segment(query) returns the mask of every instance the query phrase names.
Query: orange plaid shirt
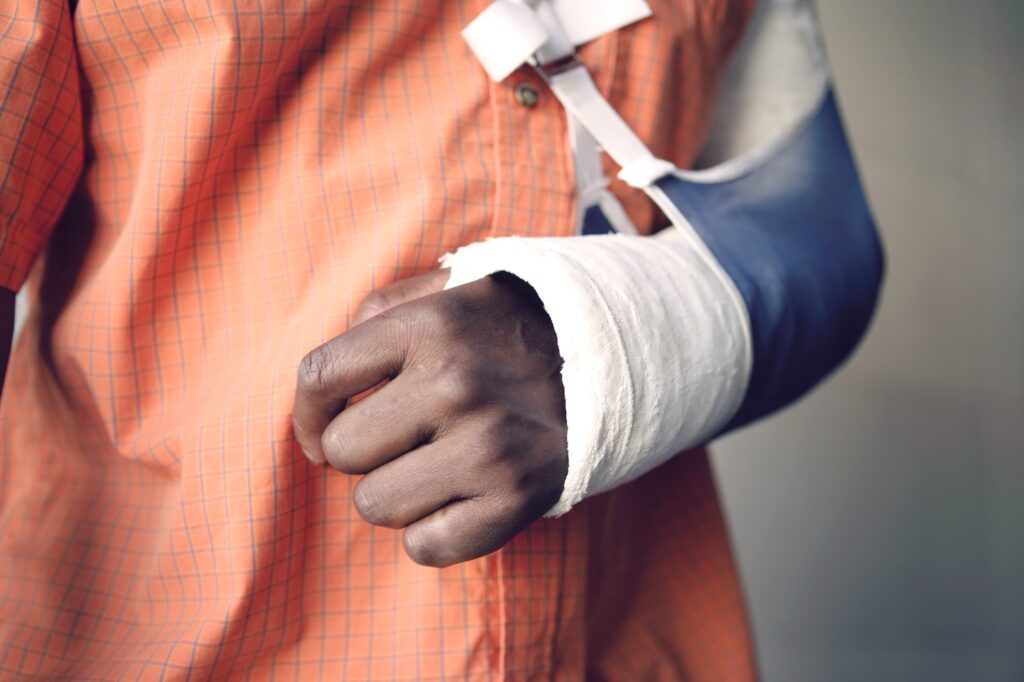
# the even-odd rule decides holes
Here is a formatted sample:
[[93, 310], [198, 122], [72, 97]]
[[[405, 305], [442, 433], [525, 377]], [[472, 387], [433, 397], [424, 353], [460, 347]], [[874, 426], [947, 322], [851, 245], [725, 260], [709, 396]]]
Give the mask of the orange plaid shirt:
[[[478, 679], [749, 680], [755, 676], [743, 601], [707, 457], [701, 450], [684, 454], [637, 482], [585, 502], [563, 518], [540, 521], [491, 556], [440, 570], [415, 565], [404, 554], [398, 532], [364, 524], [351, 505], [354, 478], [308, 463], [294, 444], [289, 421], [297, 364], [307, 350], [344, 331], [354, 308], [371, 289], [436, 266], [439, 255], [496, 234], [567, 235], [573, 223], [574, 181], [563, 110], [534, 74], [523, 68], [501, 85], [490, 82], [458, 34], [488, 0], [79, 0], [7, 0], [0, 5], [0, 286], [17, 290], [31, 273], [32, 313], [13, 353], [0, 418], [0, 676], [89, 679]], [[654, 17], [589, 43], [581, 52], [600, 88], [657, 154], [684, 166], [693, 161], [708, 125], [715, 80], [749, 13], [749, 0], [653, 0]], [[654, 228], [653, 212], [638, 192], [612, 186], [638, 225]], [[535, 107], [519, 105], [513, 90], [524, 83], [541, 92]]]

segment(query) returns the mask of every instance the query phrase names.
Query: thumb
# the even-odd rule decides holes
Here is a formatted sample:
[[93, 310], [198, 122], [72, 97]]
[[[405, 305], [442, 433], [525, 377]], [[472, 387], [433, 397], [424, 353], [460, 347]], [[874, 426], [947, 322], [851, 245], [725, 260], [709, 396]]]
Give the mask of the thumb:
[[[449, 269], [440, 269], [391, 283], [369, 293], [359, 305], [351, 322], [351, 326], [355, 326], [389, 309], [410, 301], [441, 291], [449, 279]], [[381, 388], [388, 381], [384, 382], [355, 396], [345, 402], [346, 407], [360, 401]]]
[[443, 289], [449, 278], [449, 271], [445, 269], [438, 269], [416, 276], [394, 282], [372, 292], [362, 301], [355, 314], [352, 321], [353, 326], [361, 323], [389, 309], [415, 299], [439, 292]]

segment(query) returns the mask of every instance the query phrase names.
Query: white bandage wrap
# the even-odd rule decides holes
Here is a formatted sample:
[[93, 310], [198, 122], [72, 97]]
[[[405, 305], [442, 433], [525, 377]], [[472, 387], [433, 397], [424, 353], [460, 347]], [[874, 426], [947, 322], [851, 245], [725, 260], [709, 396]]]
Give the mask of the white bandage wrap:
[[451, 271], [448, 289], [499, 271], [510, 272], [533, 286], [552, 320], [563, 362], [562, 378], [565, 389], [569, 467], [562, 497], [547, 515], [560, 516], [584, 498], [619, 486], [648, 472], [682, 450], [706, 442], [726, 424], [743, 400], [751, 367], [751, 346], [747, 312], [734, 286], [684, 234], [672, 227], [653, 237], [618, 235], [558, 238], [500, 238], [466, 246], [442, 260]]

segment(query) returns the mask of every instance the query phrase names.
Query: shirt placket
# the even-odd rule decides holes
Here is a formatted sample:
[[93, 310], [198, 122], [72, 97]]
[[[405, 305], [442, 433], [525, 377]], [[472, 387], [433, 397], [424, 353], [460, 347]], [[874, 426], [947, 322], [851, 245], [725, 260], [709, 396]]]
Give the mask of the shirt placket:
[[493, 111], [494, 139], [494, 163], [496, 175], [493, 215], [489, 236], [563, 236], [572, 234], [575, 190], [572, 160], [568, 150], [567, 128], [562, 107], [538, 75], [529, 66], [523, 66], [500, 83], [491, 83], [490, 97]]
[[[487, 638], [494, 646], [491, 660], [495, 679], [517, 679], [534, 676], [557, 678], [583, 672], [584, 630], [583, 623], [586, 564], [586, 512], [582, 508], [563, 518], [539, 521], [483, 563], [488, 591], [486, 610]], [[503, 81], [489, 86], [493, 114], [495, 187], [491, 225], [487, 236], [573, 236], [577, 203], [575, 171], [565, 110], [536, 71], [524, 65]], [[601, 90], [610, 90], [618, 38], [613, 32], [587, 45], [580, 53]]]

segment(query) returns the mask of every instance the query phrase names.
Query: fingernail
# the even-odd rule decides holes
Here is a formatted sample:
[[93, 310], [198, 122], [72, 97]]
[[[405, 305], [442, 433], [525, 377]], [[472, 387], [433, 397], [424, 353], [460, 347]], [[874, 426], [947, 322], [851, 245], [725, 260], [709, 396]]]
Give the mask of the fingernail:
[[300, 448], [307, 459], [314, 464], [321, 465], [325, 463], [326, 459], [322, 455], [311, 453], [304, 448]]

